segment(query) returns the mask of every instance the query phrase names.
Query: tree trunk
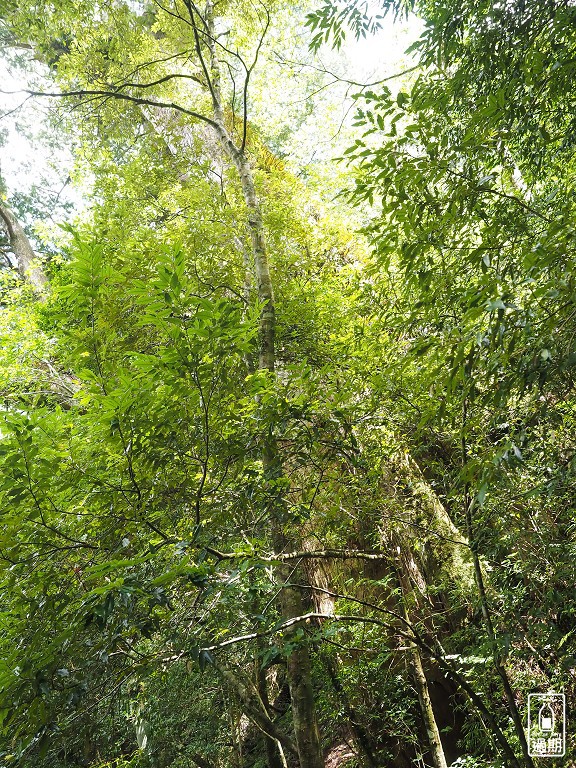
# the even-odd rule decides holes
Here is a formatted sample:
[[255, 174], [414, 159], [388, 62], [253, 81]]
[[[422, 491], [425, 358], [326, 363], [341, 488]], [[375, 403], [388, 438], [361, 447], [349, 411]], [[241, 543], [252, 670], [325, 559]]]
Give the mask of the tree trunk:
[[[256, 644], [258, 651], [254, 664], [254, 674], [256, 683], [256, 687], [264, 708], [268, 715], [271, 716], [271, 711], [268, 693], [268, 685], [266, 671], [261, 662], [261, 658], [265, 647], [262, 637], [258, 636], [256, 640]], [[281, 746], [277, 740], [267, 734], [264, 734], [264, 739], [266, 751], [268, 768], [284, 768], [281, 758], [281, 754], [279, 750]], [[258, 599], [258, 594], [254, 591], [251, 607], [251, 611], [253, 615], [259, 614], [261, 610]], [[250, 572], [250, 588], [254, 590], [254, 573]], [[258, 632], [258, 627], [253, 625], [255, 631]]]
[[471, 515], [471, 502], [466, 491], [466, 502], [467, 508], [466, 512], [468, 529], [471, 542], [476, 582], [480, 598], [481, 609], [491, 646], [494, 665], [501, 680], [509, 710], [522, 751], [525, 765], [529, 768], [534, 768], [534, 763], [530, 754], [521, 717], [517, 707], [511, 683], [498, 646], [498, 642], [489, 607], [481, 564], [473, 534]]
[[[447, 768], [447, 764], [431, 701], [427, 679], [425, 674], [419, 649], [415, 642], [411, 642], [412, 667], [413, 677], [418, 696], [422, 715], [428, 739], [432, 761], [434, 768]], [[410, 562], [409, 557], [399, 546], [400, 551], [398, 575], [401, 590], [404, 602], [404, 612], [406, 620], [411, 623], [408, 605], [408, 601], [413, 592], [410, 580], [411, 571], [416, 570], [418, 580], [423, 580], [417, 569], [415, 562]], [[423, 582], [419, 587], [424, 587]]]
[[245, 713], [263, 733], [278, 741], [287, 752], [297, 756], [299, 751], [294, 743], [278, 727], [269, 717], [264, 705], [255, 687], [242, 681], [239, 677], [229, 670], [214, 664], [216, 670], [239, 698]]
[[[244, 198], [248, 211], [248, 220], [251, 231], [258, 299], [263, 305], [260, 322], [259, 369], [273, 372], [275, 365], [275, 305], [265, 240], [262, 216], [255, 190], [251, 168], [243, 154], [234, 148], [232, 158], [240, 176]], [[288, 656], [287, 667], [294, 727], [301, 768], [323, 768], [324, 764], [316, 716], [311, 676], [311, 664], [307, 640], [303, 636]], [[276, 577], [281, 589], [279, 600], [283, 619], [292, 619], [305, 613], [300, 591], [289, 586], [292, 575], [292, 567], [284, 564], [277, 567]], [[285, 505], [282, 499], [275, 499], [270, 519], [273, 546], [278, 553], [294, 547], [283, 530]], [[263, 465], [264, 475], [274, 482], [282, 473], [282, 463], [274, 439], [266, 436], [263, 448]], [[300, 628], [297, 623], [286, 633], [286, 639], [290, 642]]]
[[[308, 643], [305, 633], [301, 638], [296, 638], [297, 631], [303, 628], [299, 622], [290, 627], [284, 636], [285, 641], [294, 645], [287, 657], [287, 675], [291, 701], [293, 723], [300, 764], [300, 768], [324, 768], [324, 764], [316, 715], [312, 682], [311, 663]], [[291, 587], [285, 586], [293, 577], [290, 567], [283, 564], [276, 569], [276, 578], [280, 587], [280, 609], [284, 620], [303, 615], [305, 612], [300, 591]], [[273, 543], [276, 550], [280, 551], [289, 545], [281, 530], [281, 524], [276, 519], [273, 523]]]
[[[267, 758], [267, 762], [268, 768], [283, 768], [283, 764], [279, 750], [280, 743], [278, 741], [267, 734], [264, 735]], [[266, 672], [261, 667], [259, 660], [257, 659], [256, 664], [257, 668], [256, 671], [259, 694], [265, 709], [270, 712], [269, 706], [268, 691], [266, 677]]]
[[447, 765], [441, 741], [431, 702], [427, 679], [423, 667], [420, 652], [415, 644], [412, 650], [412, 667], [414, 680], [417, 691], [423, 718], [428, 738], [432, 761], [435, 768], [447, 768]]
[[40, 292], [44, 289], [47, 281], [42, 269], [38, 266], [36, 255], [23, 229], [14, 215], [4, 204], [0, 204], [0, 218], [8, 235], [10, 243], [10, 247], [16, 258], [18, 270], [22, 277], [30, 282], [36, 292]]
[[[208, 0], [204, 20], [207, 31], [205, 39], [210, 54], [209, 69], [205, 67], [213, 102], [215, 130], [239, 175], [245, 204], [247, 209], [253, 256], [257, 297], [262, 306], [259, 331], [259, 369], [273, 373], [275, 366], [275, 306], [262, 215], [254, 183], [252, 170], [243, 150], [236, 146], [226, 127], [221, 99], [220, 76], [214, 40], [213, 4]], [[290, 691], [295, 738], [301, 768], [324, 768], [312, 683], [311, 664], [308, 643], [304, 634], [294, 645], [287, 659], [287, 676]], [[276, 569], [276, 578], [280, 588], [279, 602], [283, 620], [292, 619], [305, 613], [300, 591], [288, 586], [293, 575], [291, 566], [283, 564]], [[283, 498], [275, 497], [271, 506], [270, 525], [273, 546], [279, 553], [292, 545], [284, 531], [285, 505]], [[263, 439], [262, 456], [264, 476], [274, 482], [282, 473], [282, 461], [273, 437], [266, 435]], [[286, 632], [285, 639], [291, 643], [301, 627], [296, 623]], [[197, 52], [203, 63], [200, 41], [201, 30], [195, 29]]]

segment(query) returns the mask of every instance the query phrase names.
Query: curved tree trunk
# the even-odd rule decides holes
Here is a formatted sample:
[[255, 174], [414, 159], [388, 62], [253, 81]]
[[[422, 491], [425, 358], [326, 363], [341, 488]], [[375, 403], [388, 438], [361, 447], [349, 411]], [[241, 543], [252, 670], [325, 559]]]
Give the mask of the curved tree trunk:
[[14, 215], [3, 203], [0, 203], [0, 219], [9, 237], [10, 247], [16, 258], [18, 270], [22, 277], [30, 282], [36, 292], [40, 292], [45, 288], [47, 280], [44, 273], [37, 263], [37, 257], [23, 229]]

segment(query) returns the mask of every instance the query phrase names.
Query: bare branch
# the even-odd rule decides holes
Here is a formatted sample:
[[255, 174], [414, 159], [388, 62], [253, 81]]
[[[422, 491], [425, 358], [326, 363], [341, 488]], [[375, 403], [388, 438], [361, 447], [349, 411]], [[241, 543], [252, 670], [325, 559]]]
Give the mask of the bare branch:
[[172, 55], [163, 57], [145, 62], [136, 66], [130, 72], [126, 74], [126, 78], [132, 77], [143, 69], [146, 69], [154, 65], [164, 63], [180, 58], [185, 58], [190, 60], [191, 56], [190, 51], [186, 50], [187, 51], [182, 51]]
[[197, 75], [181, 73], [171, 73], [173, 74], [166, 75], [156, 80], [147, 83], [129, 82], [123, 82], [117, 85], [111, 85], [114, 93], [119, 92], [123, 89], [130, 87], [140, 89], [144, 89], [153, 87], [174, 79], [190, 79], [202, 85], [205, 85], [201, 79]]
[[207, 29], [207, 23], [194, 4], [191, 0], [184, 0], [184, 4], [188, 11], [190, 18], [189, 23], [193, 30], [196, 51], [211, 95], [215, 112], [217, 112], [219, 104], [219, 98], [215, 90], [202, 50], [200, 36], [196, 20], [196, 15]]
[[305, 62], [298, 62], [284, 58], [280, 53], [275, 52], [277, 63], [311, 69], [320, 73], [329, 75], [334, 78], [334, 83], [339, 82], [343, 83], [363, 89], [367, 89], [404, 76], [421, 68], [420, 64], [415, 65], [399, 72], [378, 80], [367, 83], [362, 83], [357, 81], [344, 78], [329, 70], [323, 66], [319, 67]]
[[246, 144], [247, 132], [248, 110], [248, 89], [250, 77], [257, 63], [262, 46], [270, 25], [270, 14], [264, 3], [260, 0], [262, 6], [266, 15], [266, 21], [258, 42], [253, 61], [249, 68], [246, 68], [246, 74], [243, 91], [243, 131], [241, 147], [241, 152], [244, 152]]
[[83, 89], [57, 92], [35, 91], [27, 89], [22, 89], [14, 91], [7, 91], [0, 88], [0, 93], [11, 95], [19, 93], [25, 93], [35, 97], [65, 98], [84, 97], [93, 97], [90, 100], [101, 98], [104, 99], [115, 99], [122, 100], [140, 105], [150, 106], [165, 109], [170, 109], [182, 113], [206, 123], [210, 125], [220, 133], [220, 127], [216, 121], [202, 114], [186, 108], [173, 102], [166, 102], [138, 97], [123, 93], [118, 91]]

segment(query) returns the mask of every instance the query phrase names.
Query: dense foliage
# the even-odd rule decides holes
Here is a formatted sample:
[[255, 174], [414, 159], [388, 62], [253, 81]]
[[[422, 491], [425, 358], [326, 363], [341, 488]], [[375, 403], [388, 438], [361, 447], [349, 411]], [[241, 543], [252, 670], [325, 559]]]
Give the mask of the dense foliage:
[[[28, 80], [27, 94], [52, 106], [45, 129], [52, 144], [69, 146], [80, 205], [64, 207], [61, 227], [48, 226], [55, 207], [42, 196], [1, 184], [0, 429], [0, 766], [152, 768], [278, 768], [446, 766], [534, 768], [526, 735], [528, 693], [564, 692], [569, 712], [575, 699], [575, 427], [574, 94], [576, 6], [569, 0], [382, 0], [378, 14], [358, 0], [325, 0], [324, 4], [152, 1], [0, 3], [0, 32], [10, 66]], [[316, 56], [340, 55], [350, 37], [367, 38], [413, 11], [425, 24], [406, 75], [364, 85], [355, 82], [353, 137], [337, 162], [322, 158], [304, 172], [290, 162], [290, 148], [336, 76]], [[285, 88], [307, 105], [284, 126], [271, 116]], [[341, 191], [337, 201], [317, 192], [336, 177]], [[569, 723], [565, 763], [575, 758]]]

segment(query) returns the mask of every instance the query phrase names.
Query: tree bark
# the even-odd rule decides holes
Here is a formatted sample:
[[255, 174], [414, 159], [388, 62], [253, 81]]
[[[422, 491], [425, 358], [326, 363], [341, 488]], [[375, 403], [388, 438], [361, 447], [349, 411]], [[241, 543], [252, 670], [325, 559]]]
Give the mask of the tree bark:
[[468, 539], [456, 527], [443, 504], [426, 479], [418, 464], [404, 448], [392, 459], [391, 468], [406, 485], [415, 502], [414, 511], [408, 518], [408, 536], [412, 539], [424, 544], [423, 553], [420, 557], [426, 572], [432, 574], [447, 582], [456, 583], [460, 589], [470, 592], [474, 590], [474, 574]]
[[422, 663], [420, 653], [416, 645], [413, 645], [412, 654], [412, 661], [413, 675], [429, 743], [432, 761], [435, 768], [447, 768], [447, 764], [442, 745], [430, 698], [428, 684]]
[[[281, 755], [278, 748], [279, 744], [278, 740], [267, 734], [264, 734], [268, 768], [283, 768], [283, 763], [281, 759]], [[268, 694], [268, 690], [265, 670], [261, 668], [259, 660], [255, 661], [257, 666], [256, 673], [257, 677], [258, 691], [264, 707], [268, 713], [270, 712]]]
[[[291, 701], [293, 723], [300, 764], [300, 768], [325, 768], [321, 747], [320, 737], [316, 716], [309, 647], [305, 633], [300, 637], [295, 637], [298, 630], [303, 628], [303, 624], [299, 622], [289, 628], [284, 636], [285, 642], [294, 644], [287, 657], [287, 675]], [[286, 619], [302, 616], [305, 612], [300, 592], [292, 587], [286, 586], [293, 577], [288, 566], [283, 564], [276, 569], [276, 578], [281, 589], [279, 598], [282, 617]], [[273, 524], [273, 543], [277, 550], [286, 539], [281, 532], [279, 524], [276, 520]]]
[[[419, 700], [422, 715], [428, 739], [432, 761], [434, 768], [448, 768], [430, 697], [428, 683], [424, 670], [419, 649], [415, 642], [411, 642], [412, 667], [413, 677]], [[402, 594], [404, 601], [404, 611], [406, 620], [411, 623], [408, 605], [408, 600], [413, 590], [410, 584], [410, 578], [405, 568], [404, 558], [401, 553], [398, 575]]]
[[243, 709], [246, 714], [262, 732], [280, 743], [284, 749], [294, 755], [298, 755], [298, 750], [296, 745], [269, 717], [257, 691], [253, 686], [242, 681], [239, 677], [229, 670], [214, 664], [215, 668], [236, 694], [241, 702]]
[[36, 292], [41, 293], [46, 285], [47, 280], [44, 273], [38, 264], [36, 255], [23, 229], [14, 215], [5, 205], [0, 203], [0, 218], [8, 235], [10, 243], [10, 247], [16, 258], [18, 271], [25, 280], [28, 280]]
[[[226, 127], [222, 105], [219, 67], [216, 53], [212, 1], [208, 0], [203, 20], [206, 28], [205, 40], [209, 53], [209, 68], [205, 66], [200, 41], [201, 30], [194, 26], [197, 51], [209, 83], [213, 106], [215, 130], [238, 173], [248, 216], [258, 299], [262, 306], [259, 329], [259, 369], [273, 373], [275, 368], [275, 306], [262, 213], [255, 187], [251, 166], [242, 148], [237, 147]], [[324, 768], [324, 763], [316, 714], [308, 643], [305, 634], [293, 644], [287, 659], [287, 675], [290, 692], [295, 739], [301, 768]], [[276, 570], [276, 578], [280, 588], [279, 601], [283, 619], [295, 618], [304, 614], [301, 592], [289, 586], [293, 571], [290, 566], [281, 563]], [[277, 552], [284, 551], [291, 543], [284, 532], [285, 502], [272, 490], [270, 524], [273, 546]], [[262, 457], [264, 476], [273, 483], [282, 473], [282, 461], [273, 437], [266, 434], [263, 438]], [[286, 632], [285, 639], [292, 643], [300, 627], [297, 623]]]

